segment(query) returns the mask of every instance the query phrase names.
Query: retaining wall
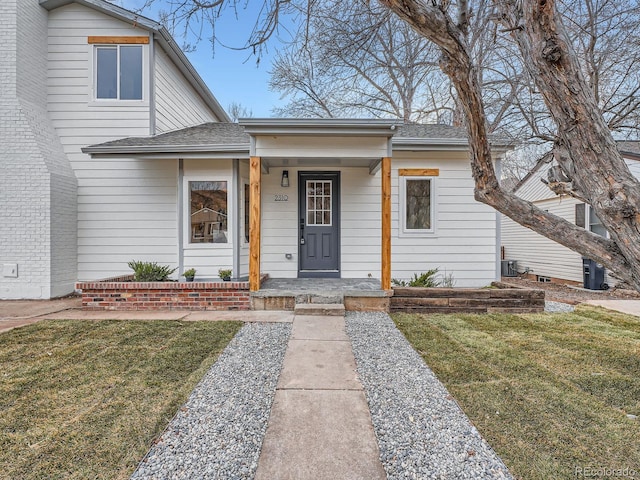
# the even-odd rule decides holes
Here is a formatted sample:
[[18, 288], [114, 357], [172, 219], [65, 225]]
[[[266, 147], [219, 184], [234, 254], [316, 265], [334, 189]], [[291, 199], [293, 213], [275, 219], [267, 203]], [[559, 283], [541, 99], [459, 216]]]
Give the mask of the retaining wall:
[[77, 283], [76, 288], [82, 291], [82, 308], [88, 310], [241, 310], [250, 310], [249, 287], [249, 282], [226, 282], [222, 281], [206, 282], [140, 282], [126, 281], [127, 276], [109, 281]]
[[391, 299], [390, 312], [425, 313], [538, 313], [544, 311], [545, 303], [545, 290], [514, 288], [491, 288], [477, 289], [455, 288], [433, 288], [404, 287], [393, 289], [394, 293]]

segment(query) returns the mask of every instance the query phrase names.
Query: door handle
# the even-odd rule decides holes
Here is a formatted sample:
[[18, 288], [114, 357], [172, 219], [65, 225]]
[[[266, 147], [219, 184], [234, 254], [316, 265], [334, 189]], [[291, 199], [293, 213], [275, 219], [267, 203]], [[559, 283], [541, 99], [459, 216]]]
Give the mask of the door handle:
[[301, 218], [300, 221], [300, 245], [305, 245], [304, 233], [305, 223], [304, 218]]

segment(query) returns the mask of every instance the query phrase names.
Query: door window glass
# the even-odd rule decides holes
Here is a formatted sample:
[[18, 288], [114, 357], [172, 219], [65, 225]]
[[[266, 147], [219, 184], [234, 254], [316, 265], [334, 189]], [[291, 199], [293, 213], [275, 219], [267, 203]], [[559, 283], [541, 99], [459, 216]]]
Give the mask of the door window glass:
[[331, 226], [332, 222], [332, 181], [328, 180], [308, 180], [306, 184], [307, 199], [306, 203], [307, 207], [307, 225], [322, 225]]

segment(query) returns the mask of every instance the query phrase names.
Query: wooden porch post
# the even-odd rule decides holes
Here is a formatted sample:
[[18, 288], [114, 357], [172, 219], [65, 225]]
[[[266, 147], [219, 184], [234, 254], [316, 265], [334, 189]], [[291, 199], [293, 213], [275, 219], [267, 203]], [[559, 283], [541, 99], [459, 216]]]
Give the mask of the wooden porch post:
[[261, 235], [260, 231], [261, 223], [261, 158], [253, 155], [250, 159], [250, 210], [249, 215], [250, 227], [249, 250], [249, 281], [250, 291], [258, 291], [260, 288], [260, 253]]
[[382, 235], [381, 242], [381, 290], [391, 290], [391, 157], [383, 157], [381, 164], [382, 186], [382, 198], [381, 213], [382, 217], [381, 224]]

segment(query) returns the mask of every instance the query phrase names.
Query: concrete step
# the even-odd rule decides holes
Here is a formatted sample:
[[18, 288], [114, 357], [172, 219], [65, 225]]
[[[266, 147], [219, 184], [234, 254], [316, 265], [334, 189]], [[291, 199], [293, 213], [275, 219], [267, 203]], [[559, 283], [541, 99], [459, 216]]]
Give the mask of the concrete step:
[[295, 305], [294, 312], [295, 315], [311, 315], [316, 316], [320, 315], [333, 316], [344, 316], [345, 312], [344, 304], [332, 303], [325, 304], [315, 303], [299, 303]]
[[344, 304], [344, 295], [340, 292], [326, 292], [324, 293], [309, 293], [297, 294], [295, 298], [296, 304]]

